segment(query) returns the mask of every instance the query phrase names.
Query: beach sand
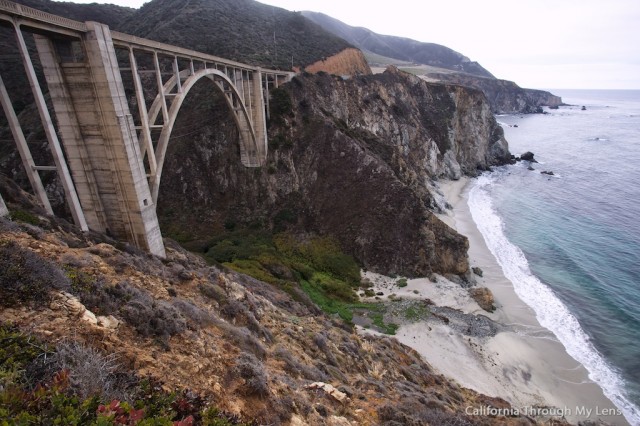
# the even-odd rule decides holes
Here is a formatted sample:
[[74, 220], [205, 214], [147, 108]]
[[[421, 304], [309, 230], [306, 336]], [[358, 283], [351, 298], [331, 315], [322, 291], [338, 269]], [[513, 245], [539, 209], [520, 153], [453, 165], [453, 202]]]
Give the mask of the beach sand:
[[564, 416], [571, 422], [600, 419], [614, 425], [629, 425], [596, 383], [590, 380], [584, 367], [568, 355], [564, 347], [551, 332], [537, 322], [534, 311], [518, 298], [510, 281], [505, 278], [499, 265], [487, 247], [473, 220], [467, 202], [468, 178], [457, 181], [440, 182], [440, 189], [452, 209], [438, 217], [469, 239], [470, 247], [469, 252], [470, 266], [482, 268], [483, 277], [475, 276], [478, 286], [489, 288], [493, 293], [497, 309], [492, 313], [482, 310], [462, 286], [437, 275], [437, 283], [425, 278], [408, 280], [406, 288], [397, 286], [397, 280], [368, 272], [367, 276], [374, 284], [374, 291], [384, 293], [383, 300], [393, 294], [392, 298], [413, 299], [429, 299], [438, 307], [446, 306], [469, 314], [486, 316], [497, 323], [497, 330], [489, 334], [466, 332], [455, 319], [448, 324], [434, 316], [428, 317], [424, 321], [402, 324], [395, 335], [399, 341], [415, 349], [438, 371], [463, 386], [491, 396], [500, 397], [510, 402], [515, 410], [543, 421], [554, 415]]

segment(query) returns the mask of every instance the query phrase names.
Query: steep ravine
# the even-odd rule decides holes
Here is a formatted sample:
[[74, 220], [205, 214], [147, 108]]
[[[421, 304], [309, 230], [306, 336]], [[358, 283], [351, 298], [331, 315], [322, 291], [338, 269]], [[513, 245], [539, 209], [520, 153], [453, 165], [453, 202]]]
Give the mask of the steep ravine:
[[[204, 89], [191, 102], [195, 107], [182, 114], [177, 125], [187, 135], [170, 144], [160, 190], [159, 212], [163, 229], [179, 232], [184, 240], [206, 238], [230, 226], [241, 226], [309, 232], [332, 236], [366, 268], [374, 271], [414, 276], [436, 273], [462, 275], [468, 273], [467, 240], [436, 218], [432, 212], [441, 207], [432, 193], [433, 180], [470, 175], [510, 160], [507, 144], [482, 92], [453, 85], [428, 83], [392, 68], [380, 75], [362, 76], [346, 79], [326, 74], [298, 76], [290, 83], [272, 93], [269, 133], [270, 147], [267, 166], [261, 169], [246, 169], [240, 165], [236, 131], [228, 114]], [[210, 113], [220, 115], [212, 121]], [[190, 136], [189, 129], [199, 129]]]

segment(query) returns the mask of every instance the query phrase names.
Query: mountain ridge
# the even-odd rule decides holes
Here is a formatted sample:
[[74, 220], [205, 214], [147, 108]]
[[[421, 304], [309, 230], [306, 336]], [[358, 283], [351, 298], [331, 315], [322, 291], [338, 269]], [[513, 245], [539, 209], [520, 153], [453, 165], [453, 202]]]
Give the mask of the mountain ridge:
[[302, 15], [331, 32], [339, 36], [360, 49], [402, 60], [410, 61], [468, 73], [484, 77], [493, 77], [493, 75], [476, 62], [471, 61], [468, 57], [445, 46], [439, 44], [422, 42], [407, 38], [389, 35], [381, 35], [363, 27], [353, 27], [323, 13], [307, 11], [302, 11]]
[[487, 97], [494, 113], [542, 113], [542, 106], [556, 107], [562, 104], [561, 98], [543, 90], [521, 88], [514, 82], [497, 78], [479, 64], [460, 53], [441, 45], [422, 42], [407, 38], [379, 34], [362, 27], [353, 27], [322, 13], [306, 11], [301, 13], [327, 30], [343, 38], [364, 51], [399, 61], [406, 61], [441, 69], [439, 70], [424, 71], [408, 66], [411, 71], [428, 79], [466, 86], [481, 90]]

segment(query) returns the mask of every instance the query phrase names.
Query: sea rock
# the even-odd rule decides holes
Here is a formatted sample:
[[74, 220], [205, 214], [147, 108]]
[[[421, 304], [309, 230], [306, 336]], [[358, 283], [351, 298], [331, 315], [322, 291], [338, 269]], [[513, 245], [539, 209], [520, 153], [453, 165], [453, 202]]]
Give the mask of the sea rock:
[[536, 163], [538, 162], [534, 159], [534, 155], [532, 152], [528, 151], [526, 152], [520, 156], [521, 160], [526, 161], [533, 162], [531, 163]]
[[478, 276], [481, 277], [483, 276], [483, 270], [479, 267], [473, 267], [472, 270], [473, 273]]
[[554, 174], [554, 172], [552, 171], [541, 171], [541, 175], [542, 174], [553, 176]]
[[494, 304], [495, 301], [492, 292], [488, 288], [484, 287], [478, 287], [469, 289], [469, 293], [472, 298], [476, 301], [481, 308], [488, 312], [493, 312], [496, 308]]

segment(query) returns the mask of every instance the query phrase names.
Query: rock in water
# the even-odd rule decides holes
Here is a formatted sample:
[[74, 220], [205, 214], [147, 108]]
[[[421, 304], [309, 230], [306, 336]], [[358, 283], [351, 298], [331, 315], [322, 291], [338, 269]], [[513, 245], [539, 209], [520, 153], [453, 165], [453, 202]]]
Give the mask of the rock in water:
[[538, 162], [534, 159], [534, 155], [532, 152], [528, 151], [526, 152], [520, 156], [521, 160], [537, 163]]

